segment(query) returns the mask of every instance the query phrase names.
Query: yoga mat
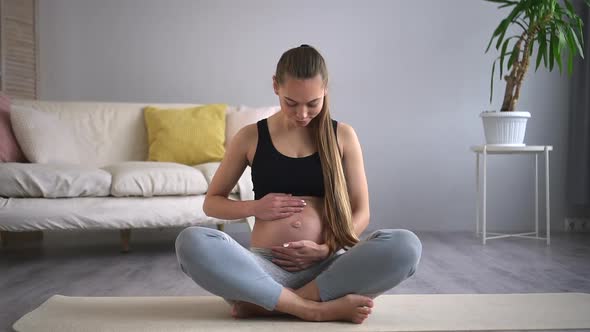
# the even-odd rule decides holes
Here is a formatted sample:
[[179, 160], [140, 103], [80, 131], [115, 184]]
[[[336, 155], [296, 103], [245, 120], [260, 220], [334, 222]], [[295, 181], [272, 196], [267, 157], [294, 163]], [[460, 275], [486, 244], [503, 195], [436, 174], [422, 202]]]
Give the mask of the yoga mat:
[[590, 293], [542, 293], [518, 294], [399, 294], [383, 295], [376, 298], [373, 312], [362, 325], [343, 322], [306, 322], [290, 317], [266, 317], [250, 319], [235, 319], [230, 316], [230, 307], [223, 299], [213, 296], [159, 297], [74, 297], [54, 295], [34, 310], [20, 318], [12, 327], [19, 332], [41, 332], [106, 331], [147, 332], [216, 331], [254, 331], [259, 332], [298, 331], [353, 331], [464, 331], [550, 329], [590, 329]]

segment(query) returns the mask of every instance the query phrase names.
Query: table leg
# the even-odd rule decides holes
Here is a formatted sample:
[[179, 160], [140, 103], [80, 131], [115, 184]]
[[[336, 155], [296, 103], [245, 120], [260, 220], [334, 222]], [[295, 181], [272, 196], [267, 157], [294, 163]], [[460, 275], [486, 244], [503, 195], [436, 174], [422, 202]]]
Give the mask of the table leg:
[[535, 236], [537, 237], [539, 236], [538, 231], [538, 216], [539, 212], [538, 203], [538, 153], [535, 153]]
[[482, 201], [483, 201], [482, 212], [482, 219], [483, 223], [482, 226], [483, 230], [482, 237], [482, 242], [484, 246], [486, 243], [486, 201], [487, 179], [487, 147], [488, 146], [484, 145], [483, 150], [483, 189], [482, 187], [483, 192], [483, 196]]
[[549, 184], [550, 186], [549, 179], [549, 151], [547, 146], [545, 146], [545, 185], [546, 183], [545, 189], [546, 203], [545, 201], [546, 207], [546, 235], [547, 245], [551, 244], [550, 243], [550, 197]]
[[479, 173], [479, 152], [476, 152], [476, 237], [480, 236], [479, 235], [480, 211], [480, 202]]

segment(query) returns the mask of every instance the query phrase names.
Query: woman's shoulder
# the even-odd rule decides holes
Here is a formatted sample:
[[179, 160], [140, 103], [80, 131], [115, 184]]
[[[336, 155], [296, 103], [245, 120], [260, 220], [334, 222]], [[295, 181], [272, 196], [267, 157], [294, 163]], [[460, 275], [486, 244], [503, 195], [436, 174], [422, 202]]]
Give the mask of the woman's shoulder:
[[245, 157], [249, 165], [252, 165], [253, 158], [256, 148], [258, 141], [258, 134], [257, 123], [252, 123], [242, 127], [235, 135], [230, 142], [231, 145], [230, 150], [241, 156]]
[[242, 141], [250, 141], [253, 139], [257, 139], [258, 127], [257, 129], [258, 125], [257, 122], [243, 126], [236, 134], [236, 138], [237, 137]]
[[346, 137], [347, 138], [354, 134], [354, 129], [350, 124], [332, 119], [333, 123], [336, 127], [338, 135], [338, 138], [342, 137]]
[[337, 126], [337, 133], [336, 131], [338, 143], [340, 146], [344, 154], [346, 154], [346, 151], [354, 147], [359, 145], [359, 140], [355, 130], [350, 124], [344, 122], [338, 121]]
[[239, 138], [242, 143], [246, 145], [256, 145], [258, 140], [259, 134], [259, 130], [265, 130], [264, 127], [268, 127], [268, 122], [267, 122], [270, 117], [264, 118], [256, 121], [256, 122], [248, 124], [244, 126], [237, 132], [235, 136]]

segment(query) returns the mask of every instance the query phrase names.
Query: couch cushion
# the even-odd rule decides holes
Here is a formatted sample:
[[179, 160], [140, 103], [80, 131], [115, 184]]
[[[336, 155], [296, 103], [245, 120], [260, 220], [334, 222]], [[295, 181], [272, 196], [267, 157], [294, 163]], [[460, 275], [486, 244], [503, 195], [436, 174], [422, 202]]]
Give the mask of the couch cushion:
[[57, 115], [37, 110], [27, 107], [13, 105], [12, 109], [10, 113], [11, 117], [12, 127], [16, 138], [24, 154], [29, 161], [33, 163], [57, 163], [76, 164], [80, 163], [78, 147], [72, 131], [73, 129], [64, 122], [60, 120]]
[[132, 196], [150, 197], [155, 196], [188, 195], [198, 195], [206, 193], [208, 184], [202, 172], [192, 167], [175, 163], [162, 162], [140, 161], [137, 162], [131, 161], [106, 166], [102, 168], [112, 175], [111, 195], [119, 197]]
[[163, 109], [152, 107], [145, 107], [145, 120], [148, 133], [149, 150], [148, 161], [172, 162], [191, 165], [221, 160], [224, 156], [225, 126], [227, 104], [211, 104], [207, 105], [180, 109]]
[[101, 196], [108, 196], [110, 193], [111, 175], [107, 172], [100, 169], [68, 164], [40, 164], [18, 163], [0, 163], [0, 196], [6, 197], [39, 198], [43, 197], [47, 198]]
[[[36, 198], [0, 198], [0, 230], [13, 231], [54, 230], [119, 229], [140, 228], [179, 227], [183, 228], [195, 225], [211, 225], [219, 223], [228, 223], [243, 222], [245, 219], [229, 220], [219, 219], [205, 215], [202, 209], [205, 195], [195, 195], [191, 196], [163, 196], [146, 198], [140, 197], [89, 197], [56, 199]], [[230, 200], [239, 200], [236, 194], [228, 196]]]
[[10, 98], [0, 91], [0, 162], [26, 162], [26, 159], [15, 138], [10, 119]]

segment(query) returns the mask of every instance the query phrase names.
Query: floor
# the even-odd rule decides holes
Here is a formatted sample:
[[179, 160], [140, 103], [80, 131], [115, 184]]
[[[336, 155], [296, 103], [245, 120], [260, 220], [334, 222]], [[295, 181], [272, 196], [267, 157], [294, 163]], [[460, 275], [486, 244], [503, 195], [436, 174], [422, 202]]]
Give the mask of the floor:
[[[47, 232], [41, 246], [3, 249], [0, 254], [0, 331], [11, 331], [11, 325], [23, 315], [37, 307], [54, 294], [73, 296], [173, 296], [210, 295], [182, 273], [178, 265], [174, 251], [174, 240], [180, 229], [138, 230], [133, 232], [131, 243], [132, 251], [126, 254], [119, 253], [118, 231]], [[548, 246], [541, 240], [510, 238], [491, 240], [484, 246], [473, 232], [415, 232], [422, 241], [423, 251], [419, 267], [415, 275], [387, 293], [394, 294], [493, 293], [582, 292], [590, 293], [590, 233], [551, 233], [552, 244]], [[228, 233], [244, 246], [249, 246], [249, 233]]]

